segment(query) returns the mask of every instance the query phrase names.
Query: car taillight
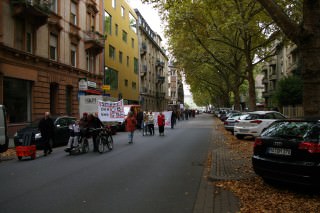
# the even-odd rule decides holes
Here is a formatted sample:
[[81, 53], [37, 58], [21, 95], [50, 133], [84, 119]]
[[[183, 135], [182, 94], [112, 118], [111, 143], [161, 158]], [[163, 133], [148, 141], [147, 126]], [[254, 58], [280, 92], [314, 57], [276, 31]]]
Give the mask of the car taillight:
[[302, 142], [300, 143], [298, 148], [303, 150], [307, 150], [310, 153], [320, 153], [320, 145], [319, 143], [309, 142]]
[[262, 145], [262, 139], [258, 137], [255, 139], [254, 146], [253, 145], [254, 149], [256, 147]]
[[224, 124], [225, 125], [227, 125], [229, 123], [225, 121]]
[[254, 123], [259, 124], [263, 121], [259, 120], [253, 120], [251, 121], [250, 122], [250, 123]]

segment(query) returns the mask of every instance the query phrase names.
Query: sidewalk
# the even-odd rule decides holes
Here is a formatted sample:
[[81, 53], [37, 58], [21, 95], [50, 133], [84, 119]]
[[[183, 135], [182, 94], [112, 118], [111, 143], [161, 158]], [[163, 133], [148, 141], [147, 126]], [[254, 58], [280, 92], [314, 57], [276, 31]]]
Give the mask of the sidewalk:
[[247, 163], [248, 159], [244, 159], [237, 153], [232, 151], [225, 143], [226, 139], [223, 133], [218, 129], [218, 125], [222, 125], [218, 120], [214, 120], [214, 127], [212, 131], [212, 141], [209, 148], [208, 157], [210, 162], [205, 169], [198, 194], [198, 197], [195, 206], [194, 213], [231, 213], [240, 212], [240, 202], [238, 198], [230, 191], [224, 189], [220, 187], [215, 186], [215, 182], [221, 181], [236, 180], [248, 178], [248, 174], [242, 172], [241, 168], [243, 164]]

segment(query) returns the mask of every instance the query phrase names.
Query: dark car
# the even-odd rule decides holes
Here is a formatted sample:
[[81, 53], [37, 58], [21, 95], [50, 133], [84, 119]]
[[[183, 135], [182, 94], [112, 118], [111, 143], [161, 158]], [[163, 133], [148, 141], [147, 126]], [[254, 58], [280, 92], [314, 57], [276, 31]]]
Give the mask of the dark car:
[[320, 121], [316, 119], [310, 120], [300, 120], [282, 120], [276, 121], [263, 131], [259, 138], [257, 137], [254, 144], [254, 151], [252, 161], [254, 172], [266, 180], [271, 180], [281, 182], [287, 182], [301, 185], [320, 186]]
[[[69, 137], [69, 132], [68, 125], [76, 120], [77, 119], [75, 117], [65, 116], [51, 117], [52, 118], [54, 122], [54, 137], [52, 141], [51, 142], [53, 147], [65, 145], [67, 144]], [[14, 136], [14, 140], [15, 146], [23, 145], [24, 141], [25, 135], [32, 134], [34, 137], [34, 141], [37, 146], [37, 149], [41, 149], [43, 148], [43, 144], [41, 142], [41, 134], [38, 129], [38, 125], [40, 121], [40, 120], [41, 119], [33, 121], [30, 125], [17, 131]]]

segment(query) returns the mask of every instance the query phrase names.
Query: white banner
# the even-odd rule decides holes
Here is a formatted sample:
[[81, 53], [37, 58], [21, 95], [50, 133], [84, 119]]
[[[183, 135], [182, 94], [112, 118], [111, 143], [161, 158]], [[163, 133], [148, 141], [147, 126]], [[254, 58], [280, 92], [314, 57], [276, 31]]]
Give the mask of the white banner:
[[123, 100], [121, 100], [117, 102], [105, 101], [99, 100], [98, 103], [98, 116], [100, 120], [104, 122], [113, 121], [121, 122], [123, 121], [125, 117], [124, 110]]

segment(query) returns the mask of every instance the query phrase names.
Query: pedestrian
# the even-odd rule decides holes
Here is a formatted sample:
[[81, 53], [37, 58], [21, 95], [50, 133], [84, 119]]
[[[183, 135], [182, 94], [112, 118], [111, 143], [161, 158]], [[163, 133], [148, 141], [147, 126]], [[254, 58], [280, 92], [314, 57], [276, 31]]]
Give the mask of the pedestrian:
[[139, 111], [137, 114], [137, 127], [140, 131], [143, 127], [143, 115], [144, 117], [143, 112], [140, 108]]
[[163, 113], [161, 112], [160, 112], [157, 118], [157, 122], [159, 130], [159, 135], [162, 136], [160, 135], [164, 136], [164, 131], [165, 121], [165, 117]]
[[175, 124], [176, 124], [177, 114], [175, 110], [173, 110], [171, 116], [171, 129], [173, 129]]
[[128, 142], [129, 144], [133, 143], [133, 140], [134, 132], [136, 128], [137, 122], [134, 116], [133, 112], [129, 112], [128, 115], [128, 116], [125, 121], [126, 126], [126, 130], [128, 133], [128, 137], [129, 141]]
[[38, 127], [39, 130], [41, 134], [42, 142], [44, 146], [44, 156], [45, 156], [52, 153], [52, 149], [51, 145], [50, 140], [53, 140], [54, 130], [54, 123], [52, 119], [50, 117], [50, 113], [45, 111], [44, 116], [40, 121]]
[[142, 126], [143, 130], [143, 136], [146, 135], [147, 135], [148, 131], [148, 116], [147, 112], [144, 111], [143, 114], [143, 128]]
[[88, 127], [90, 131], [93, 143], [93, 151], [96, 152], [98, 151], [98, 147], [97, 138], [98, 135], [100, 130], [97, 130], [97, 129], [105, 127], [104, 126], [100, 119], [96, 116], [90, 113], [88, 116]]
[[154, 135], [154, 116], [151, 110], [148, 115], [148, 128], [150, 135]]

